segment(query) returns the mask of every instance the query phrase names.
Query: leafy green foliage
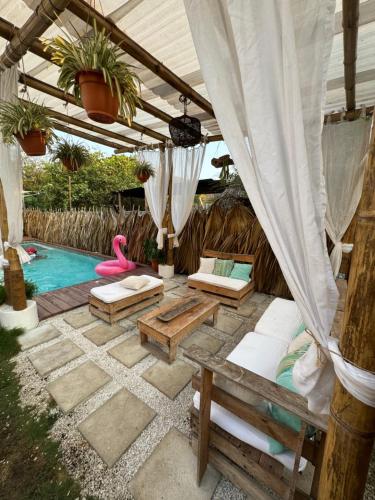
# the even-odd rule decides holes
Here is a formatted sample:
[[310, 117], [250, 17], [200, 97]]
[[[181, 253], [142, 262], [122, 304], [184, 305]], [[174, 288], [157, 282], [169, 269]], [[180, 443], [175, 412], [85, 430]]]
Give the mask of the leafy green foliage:
[[4, 101], [0, 102], [0, 128], [4, 143], [9, 144], [14, 144], [16, 139], [14, 135], [18, 134], [23, 138], [29, 132], [33, 130], [40, 130], [46, 134], [46, 143], [51, 144], [54, 138], [52, 131], [53, 124], [50, 117], [48, 109], [34, 101], [23, 101], [20, 99], [13, 103]]
[[152, 260], [157, 259], [159, 254], [159, 251], [157, 247], [157, 242], [153, 239], [146, 239], [144, 242], [144, 253], [147, 260], [149, 262]]
[[52, 155], [52, 161], [60, 160], [62, 163], [67, 162], [71, 165], [73, 170], [76, 171], [81, 167], [89, 162], [90, 158], [90, 154], [88, 149], [80, 142], [74, 142], [70, 140], [61, 138], [50, 148], [50, 152]]
[[152, 177], [155, 175], [155, 171], [149, 162], [143, 161], [139, 161], [136, 165], [133, 172], [136, 177], [141, 177], [145, 176], [148, 177]]
[[38, 285], [30, 280], [25, 280], [25, 288], [26, 298], [30, 300], [35, 296], [38, 290]]
[[58, 36], [50, 40], [43, 40], [45, 47], [52, 50], [52, 61], [61, 67], [57, 86], [67, 92], [72, 89], [77, 102], [81, 103], [80, 86], [75, 76], [81, 71], [97, 71], [102, 73], [104, 80], [110, 88], [112, 95], [117, 94], [119, 105], [120, 113], [131, 122], [136, 113], [136, 106], [139, 101], [138, 97], [140, 81], [137, 75], [132, 71], [131, 66], [120, 60], [123, 53], [120, 47], [111, 42], [109, 33], [104, 30], [98, 30], [95, 19], [93, 29], [89, 34], [82, 36], [77, 32], [77, 41], [73, 40], [67, 32], [64, 33], [68, 40]]
[[6, 298], [6, 293], [5, 286], [1, 284], [0, 285], [0, 305], [1, 305], [5, 302]]
[[[136, 163], [136, 159], [126, 156], [115, 155], [111, 157], [104, 157], [99, 153], [90, 154], [89, 162], [72, 175], [72, 203], [74, 208], [109, 206], [113, 200], [112, 192], [140, 186], [133, 174], [133, 170]], [[37, 162], [27, 159], [24, 164], [23, 175], [24, 191], [33, 191], [34, 195], [25, 197], [26, 207], [32, 207], [44, 209], [66, 209], [68, 205], [68, 172], [60, 163], [46, 162]]]

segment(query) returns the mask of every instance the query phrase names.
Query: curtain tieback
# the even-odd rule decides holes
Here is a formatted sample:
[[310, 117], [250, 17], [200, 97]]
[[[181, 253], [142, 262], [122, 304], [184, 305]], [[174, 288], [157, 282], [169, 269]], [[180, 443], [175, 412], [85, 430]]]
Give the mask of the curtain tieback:
[[158, 231], [156, 239], [158, 248], [159, 250], [163, 249], [164, 239], [164, 234], [167, 234], [167, 228], [158, 228]]
[[176, 233], [171, 233], [167, 235], [168, 239], [174, 238], [173, 239], [173, 246], [175, 247], [179, 247], [179, 242], [178, 237]]

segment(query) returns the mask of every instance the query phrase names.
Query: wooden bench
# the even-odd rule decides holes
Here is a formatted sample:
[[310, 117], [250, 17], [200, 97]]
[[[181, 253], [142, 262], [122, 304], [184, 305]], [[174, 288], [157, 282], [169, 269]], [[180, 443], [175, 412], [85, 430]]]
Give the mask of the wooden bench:
[[209, 295], [214, 297], [222, 303], [237, 308], [251, 296], [255, 288], [254, 277], [254, 265], [255, 259], [253, 255], [226, 253], [210, 250], [203, 250], [203, 257], [208, 257], [222, 259], [230, 259], [235, 262], [252, 264], [253, 268], [251, 274], [251, 281], [239, 291], [235, 290], [193, 279], [188, 279], [187, 283], [188, 287], [200, 290]]
[[[185, 356], [201, 366], [201, 375], [193, 377], [193, 388], [200, 392], [200, 412], [193, 407], [191, 411], [192, 446], [197, 455], [197, 479], [199, 484], [202, 479], [209, 462], [228, 479], [246, 492], [251, 498], [258, 499], [270, 498], [253, 478], [272, 490], [281, 497], [287, 499], [298, 498], [317, 498], [319, 479], [323, 456], [325, 435], [327, 431], [327, 418], [310, 412], [304, 398], [254, 373], [226, 360], [220, 358], [196, 346], [192, 346], [189, 350], [185, 352]], [[210, 420], [211, 405], [212, 401], [295, 452], [294, 468], [289, 477], [284, 476], [284, 467], [277, 460], [242, 441], [222, 429]], [[279, 406], [301, 418], [302, 424], [300, 432], [296, 432], [274, 420], [271, 416], [260, 411], [250, 404], [243, 401], [224, 391], [213, 382], [213, 374], [221, 376], [242, 387], [251, 393]], [[315, 466], [310, 496], [296, 488], [300, 459], [302, 455]], [[317, 430], [314, 440], [306, 439], [305, 432], [307, 424], [314, 426]]]

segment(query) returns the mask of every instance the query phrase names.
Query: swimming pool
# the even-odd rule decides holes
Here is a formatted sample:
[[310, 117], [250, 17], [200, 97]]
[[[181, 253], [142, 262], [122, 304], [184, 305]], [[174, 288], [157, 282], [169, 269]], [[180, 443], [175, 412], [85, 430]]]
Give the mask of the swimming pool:
[[29, 242], [22, 245], [26, 248], [31, 246], [36, 248], [38, 256], [29, 263], [23, 266], [25, 279], [33, 281], [38, 287], [38, 294], [81, 283], [100, 278], [95, 272], [95, 266], [104, 259], [86, 254], [42, 244]]

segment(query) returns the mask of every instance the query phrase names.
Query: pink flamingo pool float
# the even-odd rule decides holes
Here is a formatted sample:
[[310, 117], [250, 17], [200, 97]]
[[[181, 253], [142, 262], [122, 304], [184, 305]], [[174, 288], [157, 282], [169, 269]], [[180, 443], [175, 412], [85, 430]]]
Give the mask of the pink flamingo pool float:
[[127, 260], [121, 251], [120, 244], [125, 246], [127, 242], [126, 237], [122, 235], [117, 235], [113, 240], [113, 248], [116, 256], [118, 260], [110, 260], [102, 262], [95, 267], [95, 272], [102, 276], [106, 276], [113, 275], [130, 271], [136, 268], [136, 264], [134, 262]]

